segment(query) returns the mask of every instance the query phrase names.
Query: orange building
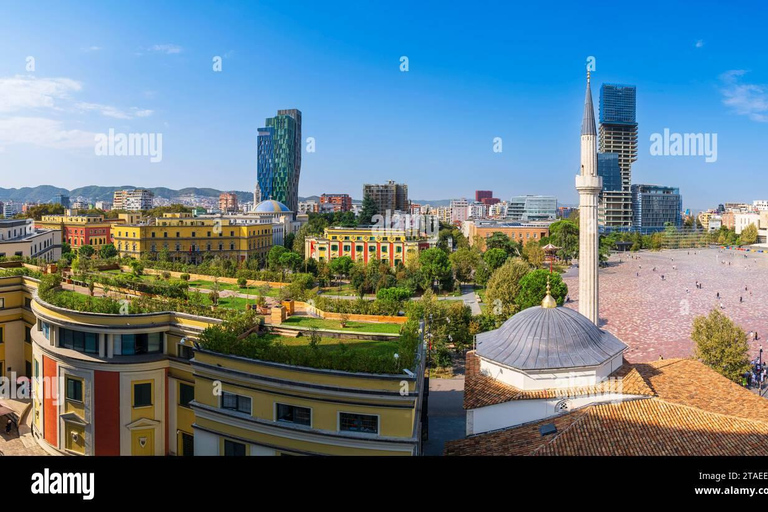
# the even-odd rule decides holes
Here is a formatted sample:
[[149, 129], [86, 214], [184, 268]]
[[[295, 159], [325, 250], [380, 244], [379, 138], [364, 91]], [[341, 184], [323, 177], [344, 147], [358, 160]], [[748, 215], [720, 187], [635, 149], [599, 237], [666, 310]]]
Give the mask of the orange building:
[[116, 223], [125, 223], [127, 218], [107, 219], [102, 215], [95, 214], [81, 215], [66, 215], [44, 215], [40, 221], [35, 222], [37, 228], [58, 230], [62, 231], [62, 241], [70, 244], [72, 248], [76, 249], [88, 244], [98, 250], [105, 245], [113, 243], [111, 227]]
[[531, 240], [537, 241], [549, 236], [549, 223], [513, 223], [483, 222], [465, 221], [462, 226], [462, 230], [464, 234], [468, 239], [470, 245], [474, 245], [477, 236], [482, 243], [480, 250], [484, 251], [485, 247], [484, 240], [488, 238], [497, 232], [503, 233], [511, 239], [524, 245]]

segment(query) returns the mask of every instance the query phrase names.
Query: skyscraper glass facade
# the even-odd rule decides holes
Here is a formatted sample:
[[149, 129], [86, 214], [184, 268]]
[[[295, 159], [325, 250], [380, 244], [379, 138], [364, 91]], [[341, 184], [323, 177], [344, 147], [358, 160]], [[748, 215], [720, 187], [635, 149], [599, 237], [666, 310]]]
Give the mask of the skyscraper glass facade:
[[[603, 171], [609, 178], [603, 180], [604, 185], [601, 197], [599, 223], [602, 230], [626, 230], [632, 228], [631, 177], [631, 165], [637, 158], [637, 142], [638, 126], [636, 122], [636, 87], [630, 85], [602, 84], [600, 94], [600, 104], [598, 143], [599, 154], [617, 154], [620, 174], [620, 182], [617, 186], [615, 179], [615, 169], [613, 161], [609, 162], [603, 157]], [[600, 173], [600, 160], [598, 160], [598, 172]]]
[[662, 230], [667, 222], [678, 228], [682, 226], [682, 198], [679, 192], [679, 188], [653, 185], [635, 184], [631, 187], [634, 216], [634, 228], [644, 232]]
[[510, 199], [508, 204], [507, 217], [510, 220], [523, 221], [556, 220], [557, 208], [557, 198], [554, 196], [544, 196], [526, 195], [524, 196], [515, 196]]
[[636, 86], [613, 84], [603, 84], [601, 88], [600, 99], [600, 123], [617, 124], [636, 124]]
[[598, 153], [598, 175], [602, 177], [603, 191], [622, 191], [622, 181], [621, 172], [619, 164], [619, 155], [615, 153]]
[[301, 165], [301, 112], [295, 109], [278, 111], [278, 115], [266, 120], [266, 127], [259, 129], [258, 136], [257, 178], [260, 200], [274, 199], [284, 204], [293, 212], [298, 211], [298, 188]]

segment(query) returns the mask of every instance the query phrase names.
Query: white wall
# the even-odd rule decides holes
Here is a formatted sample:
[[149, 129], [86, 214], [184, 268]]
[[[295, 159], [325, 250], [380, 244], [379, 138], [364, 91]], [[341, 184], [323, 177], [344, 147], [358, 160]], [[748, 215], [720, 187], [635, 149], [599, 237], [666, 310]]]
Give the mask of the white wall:
[[623, 364], [623, 354], [618, 354], [600, 366], [583, 369], [568, 369], [560, 371], [526, 372], [517, 370], [480, 358], [480, 371], [484, 374], [501, 382], [522, 390], [537, 390], [561, 388], [568, 388], [595, 385], [606, 378]]
[[476, 434], [519, 425], [525, 423], [536, 421], [562, 414], [556, 410], [556, 405], [564, 399], [567, 405], [567, 410], [573, 410], [589, 404], [604, 403], [624, 399], [634, 399], [639, 397], [614, 393], [599, 395], [595, 395], [572, 398], [557, 398], [542, 400], [513, 400], [508, 402], [470, 410], [467, 411], [467, 435]]
[[219, 446], [218, 436], [209, 432], [197, 429], [194, 429], [194, 452], [195, 456], [218, 456]]

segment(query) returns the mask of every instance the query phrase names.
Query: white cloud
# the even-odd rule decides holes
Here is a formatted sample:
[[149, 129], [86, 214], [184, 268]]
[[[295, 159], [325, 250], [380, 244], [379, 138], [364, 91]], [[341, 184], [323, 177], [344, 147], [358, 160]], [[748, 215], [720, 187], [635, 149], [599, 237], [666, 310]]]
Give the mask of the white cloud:
[[150, 51], [168, 54], [177, 54], [182, 52], [182, 47], [174, 44], [156, 44], [147, 49]]
[[86, 47], [82, 48], [82, 51], [88, 52], [92, 52], [99, 51], [103, 48], [96, 46], [89, 46], [91, 47]]
[[129, 110], [124, 110], [113, 106], [91, 103], [80, 102], [75, 105], [76, 108], [83, 111], [96, 111], [107, 117], [118, 119], [132, 119], [138, 117], [147, 117], [153, 114], [153, 110], [141, 109], [132, 106]]
[[71, 123], [64, 116], [94, 112], [108, 118], [126, 120], [149, 117], [153, 114], [152, 110], [135, 107], [123, 108], [107, 105], [73, 100], [72, 95], [81, 94], [83, 87], [80, 82], [66, 78], [37, 78], [33, 76], [14, 76], [4, 78], [0, 76], [0, 147], [23, 144], [65, 150], [89, 148], [95, 148], [95, 133], [80, 129], [71, 129]]
[[764, 85], [759, 84], [743, 83], [742, 79], [746, 74], [747, 70], [730, 70], [720, 75], [720, 79], [723, 85], [721, 92], [723, 96], [723, 104], [729, 107], [738, 115], [744, 115], [755, 121], [762, 122], [768, 122], [768, 88]]
[[700, 40], [702, 39], [696, 41], [695, 46], [697, 48], [701, 48], [705, 45], [704, 40]]
[[50, 119], [35, 117], [13, 117], [0, 120], [0, 145], [29, 144], [44, 147], [59, 149], [79, 149], [95, 147], [95, 133], [76, 129], [66, 129], [62, 122]]
[[30, 76], [17, 75], [9, 78], [0, 78], [0, 112], [13, 112], [25, 109], [38, 109], [42, 108], [55, 109], [60, 108], [60, 104], [68, 100], [71, 93], [80, 91], [82, 87], [79, 82], [65, 78], [48, 78], [40, 79]]

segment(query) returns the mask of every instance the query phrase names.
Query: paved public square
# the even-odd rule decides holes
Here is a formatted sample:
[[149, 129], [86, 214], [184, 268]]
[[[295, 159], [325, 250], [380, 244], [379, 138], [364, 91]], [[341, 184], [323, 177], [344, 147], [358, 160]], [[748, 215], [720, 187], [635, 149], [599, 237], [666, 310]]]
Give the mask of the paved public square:
[[[719, 308], [747, 332], [756, 330], [760, 339], [751, 342], [752, 355], [756, 356], [760, 346], [768, 335], [768, 255], [716, 249], [654, 251], [612, 254], [608, 267], [600, 270], [599, 291], [601, 326], [615, 335], [629, 346], [625, 356], [629, 362], [645, 362], [663, 358], [688, 357], [693, 354], [693, 343], [690, 338], [694, 316], [708, 314], [713, 307]], [[566, 306], [578, 309], [578, 268], [571, 268], [563, 277], [569, 289], [570, 301]], [[702, 289], [696, 289], [696, 281], [702, 283]]]

